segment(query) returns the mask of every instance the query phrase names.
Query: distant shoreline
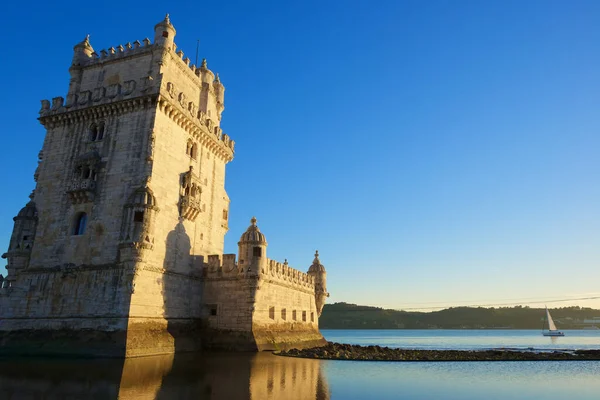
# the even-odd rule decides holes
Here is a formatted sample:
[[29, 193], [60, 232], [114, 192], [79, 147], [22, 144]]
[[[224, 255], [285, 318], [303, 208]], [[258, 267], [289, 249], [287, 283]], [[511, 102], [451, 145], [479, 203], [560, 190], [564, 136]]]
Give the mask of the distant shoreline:
[[[332, 328], [320, 327], [320, 330], [363, 330], [367, 331], [376, 330], [407, 330], [405, 331], [414, 330], [429, 330], [433, 331], [438, 330], [454, 330], [458, 331], [465, 330], [508, 330], [531, 331], [536, 331], [541, 332], [541, 329], [529, 328], [505, 328], [501, 327], [483, 328]], [[565, 328], [560, 331], [600, 331], [600, 329], [580, 328]]]
[[480, 350], [418, 350], [400, 349], [377, 346], [363, 346], [329, 342], [326, 346], [301, 350], [293, 349], [285, 351], [275, 352], [274, 354], [281, 356], [330, 360], [367, 361], [393, 361], [410, 362], [421, 361], [429, 362], [434, 361], [438, 362], [475, 361], [600, 361], [600, 349], [590, 350], [557, 351], [543, 352], [506, 350], [502, 349]]

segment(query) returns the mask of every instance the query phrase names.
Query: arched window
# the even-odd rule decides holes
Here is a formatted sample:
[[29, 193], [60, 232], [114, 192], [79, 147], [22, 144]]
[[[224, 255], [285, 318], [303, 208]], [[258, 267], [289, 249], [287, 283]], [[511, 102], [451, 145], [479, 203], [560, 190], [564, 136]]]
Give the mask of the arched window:
[[98, 134], [98, 128], [96, 124], [94, 122], [90, 127], [90, 139], [92, 142], [97, 140]]
[[104, 122], [100, 122], [98, 128], [97, 140], [99, 141], [103, 139], [104, 134], [105, 126]]
[[194, 143], [191, 148], [190, 155], [193, 159], [196, 159], [197, 157], [197, 144]]
[[186, 155], [191, 155], [192, 143], [192, 141], [190, 140], [188, 140], [186, 146]]
[[85, 212], [81, 212], [76, 215], [75, 221], [73, 229], [73, 235], [81, 235], [85, 232], [87, 221], [87, 215]]
[[94, 142], [103, 140], [104, 135], [105, 131], [105, 123], [102, 121], [97, 124], [93, 123], [90, 125], [89, 134], [90, 141]]

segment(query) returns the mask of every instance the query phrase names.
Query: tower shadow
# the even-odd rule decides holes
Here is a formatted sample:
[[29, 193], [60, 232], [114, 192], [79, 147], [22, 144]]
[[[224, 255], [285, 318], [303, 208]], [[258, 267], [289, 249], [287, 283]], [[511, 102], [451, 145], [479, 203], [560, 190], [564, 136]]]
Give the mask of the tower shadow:
[[197, 260], [191, 253], [191, 241], [181, 220], [167, 236], [165, 257], [163, 266], [164, 270], [162, 294], [164, 303], [163, 315], [167, 323], [167, 332], [171, 336], [173, 349], [176, 358], [180, 353], [200, 351], [201, 347], [200, 329], [201, 325], [201, 303], [202, 299], [201, 270], [193, 265]]

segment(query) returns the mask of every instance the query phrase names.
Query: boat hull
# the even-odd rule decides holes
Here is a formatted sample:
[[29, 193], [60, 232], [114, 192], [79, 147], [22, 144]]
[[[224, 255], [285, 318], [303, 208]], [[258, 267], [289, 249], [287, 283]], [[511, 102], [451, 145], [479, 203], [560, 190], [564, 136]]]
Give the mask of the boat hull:
[[558, 331], [551, 331], [549, 332], [542, 332], [543, 336], [557, 337], [561, 337], [566, 335], [562, 332]]

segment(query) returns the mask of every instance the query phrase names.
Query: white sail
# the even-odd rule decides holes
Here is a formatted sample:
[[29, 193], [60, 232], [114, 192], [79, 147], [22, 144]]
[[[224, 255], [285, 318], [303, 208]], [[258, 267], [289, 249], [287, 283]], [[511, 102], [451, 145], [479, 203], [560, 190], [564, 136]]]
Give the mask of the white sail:
[[549, 331], [556, 331], [557, 329], [551, 316], [547, 307], [546, 308], [546, 312], [548, 324]]

